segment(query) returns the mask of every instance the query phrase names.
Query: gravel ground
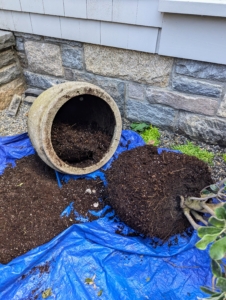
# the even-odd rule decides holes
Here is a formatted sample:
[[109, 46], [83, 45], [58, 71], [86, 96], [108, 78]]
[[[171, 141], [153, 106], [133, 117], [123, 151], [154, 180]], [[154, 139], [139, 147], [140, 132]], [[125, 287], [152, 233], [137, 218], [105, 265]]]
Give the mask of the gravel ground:
[[30, 108], [29, 104], [22, 103], [19, 108], [19, 110], [16, 116], [17, 117], [8, 116], [7, 113], [7, 109], [0, 111], [0, 136], [8, 136], [17, 134], [27, 132], [27, 115]]
[[[210, 152], [214, 153], [213, 165], [210, 166], [210, 167], [212, 178], [215, 182], [219, 181], [226, 177], [226, 161], [225, 163], [222, 157], [222, 154], [226, 153], [226, 149], [225, 147], [221, 147], [217, 145], [213, 145], [207, 144], [203, 142], [197, 141], [192, 141], [194, 144], [195, 145]], [[163, 147], [170, 148], [171, 145], [182, 145], [187, 143], [187, 141], [191, 141], [190, 139], [181, 135], [175, 134], [175, 133], [164, 130], [160, 130], [161, 135], [159, 147]]]
[[[22, 103], [16, 116], [17, 117], [12, 117], [7, 115], [7, 109], [0, 112], [0, 136], [14, 135], [20, 133], [27, 132], [27, 115], [30, 108], [30, 104]], [[197, 141], [193, 141], [194, 144], [202, 148], [214, 153], [215, 155], [213, 162], [213, 166], [210, 166], [212, 177], [215, 182], [219, 181], [226, 177], [226, 164], [222, 158], [222, 154], [226, 153], [226, 147], [221, 147], [217, 145], [212, 145]], [[170, 148], [171, 144], [177, 145], [181, 145], [186, 144], [189, 139], [185, 137], [166, 130], [160, 130], [161, 135], [159, 147], [163, 147]], [[130, 129], [130, 123], [127, 119], [123, 119], [123, 129]]]

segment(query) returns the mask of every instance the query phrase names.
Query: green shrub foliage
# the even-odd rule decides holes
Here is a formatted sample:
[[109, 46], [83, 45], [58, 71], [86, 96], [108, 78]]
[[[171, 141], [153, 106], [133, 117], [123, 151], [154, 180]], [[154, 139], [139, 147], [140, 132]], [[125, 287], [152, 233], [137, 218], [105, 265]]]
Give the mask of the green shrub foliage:
[[210, 226], [200, 227], [198, 230], [198, 236], [202, 239], [196, 243], [196, 247], [201, 250], [204, 250], [211, 243], [212, 243], [209, 250], [209, 254], [211, 259], [211, 267], [213, 275], [213, 284], [212, 288], [205, 287], [201, 287], [201, 290], [206, 293], [209, 294], [209, 298], [199, 298], [200, 300], [204, 299], [221, 300], [226, 300], [226, 263], [225, 259], [226, 257], [226, 203], [221, 207], [215, 209], [215, 216], [211, 216], [208, 222]]

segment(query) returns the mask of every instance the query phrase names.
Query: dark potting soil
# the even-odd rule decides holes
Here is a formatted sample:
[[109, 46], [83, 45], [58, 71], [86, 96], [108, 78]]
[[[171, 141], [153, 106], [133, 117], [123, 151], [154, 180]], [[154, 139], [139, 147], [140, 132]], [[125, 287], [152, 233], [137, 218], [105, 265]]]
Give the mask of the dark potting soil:
[[[73, 214], [68, 217], [60, 218], [62, 211], [72, 202], [74, 202], [74, 209], [83, 216], [87, 215], [88, 210], [98, 210], [103, 208], [103, 204], [98, 201], [103, 188], [100, 180], [71, 180], [60, 189], [57, 184], [54, 171], [44, 164], [37, 155], [33, 155], [16, 161], [17, 166], [14, 168], [8, 167], [0, 178], [0, 263], [7, 263], [16, 257], [34, 248], [47, 242], [71, 225], [78, 222], [74, 220]], [[88, 189], [94, 192], [90, 194], [84, 192]], [[88, 215], [90, 221], [96, 218]], [[97, 202], [99, 207], [94, 208]]]
[[150, 237], [157, 237], [164, 241], [168, 240], [170, 236], [183, 232], [191, 226], [180, 208], [180, 200], [178, 195], [189, 196], [200, 196], [201, 189], [213, 182], [207, 165], [203, 162], [194, 157], [165, 151], [160, 155], [157, 154], [157, 148], [150, 145], [146, 145], [129, 151], [123, 152], [106, 173], [108, 184], [106, 201], [113, 207], [120, 218], [123, 222], [138, 232]]
[[112, 136], [104, 132], [100, 128], [89, 125], [79, 125], [75, 124], [71, 125], [60, 122], [55, 122], [52, 127], [51, 138], [53, 147], [58, 157], [66, 163], [75, 167], [87, 167], [92, 165], [100, 161], [106, 153], [109, 147], [111, 142]]
[[23, 274], [21, 277], [22, 280], [26, 278], [27, 276], [32, 275], [36, 275], [34, 274], [38, 273], [40, 278], [42, 274], [49, 273], [50, 271], [50, 262], [48, 261], [43, 265], [41, 265], [33, 267], [27, 274]]

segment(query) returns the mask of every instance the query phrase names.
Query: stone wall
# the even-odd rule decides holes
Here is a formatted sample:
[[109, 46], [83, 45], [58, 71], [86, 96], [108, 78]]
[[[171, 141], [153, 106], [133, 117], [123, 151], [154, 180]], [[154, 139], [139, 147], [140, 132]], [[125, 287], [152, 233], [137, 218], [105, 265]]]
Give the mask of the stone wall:
[[0, 31], [0, 110], [6, 108], [10, 103], [14, 94], [20, 95], [24, 92], [25, 88], [25, 82], [23, 78], [23, 74], [17, 56], [15, 49], [15, 38], [11, 32], [4, 31]]
[[15, 33], [17, 49], [26, 80], [28, 86], [40, 88], [44, 90], [56, 84], [67, 81], [85, 81], [98, 85], [109, 93], [115, 100], [121, 112], [122, 116], [132, 121], [145, 121], [157, 126], [185, 134], [195, 139], [199, 139], [208, 142], [226, 145], [226, 66], [189, 60], [178, 59], [140, 52], [94, 45], [25, 34]]

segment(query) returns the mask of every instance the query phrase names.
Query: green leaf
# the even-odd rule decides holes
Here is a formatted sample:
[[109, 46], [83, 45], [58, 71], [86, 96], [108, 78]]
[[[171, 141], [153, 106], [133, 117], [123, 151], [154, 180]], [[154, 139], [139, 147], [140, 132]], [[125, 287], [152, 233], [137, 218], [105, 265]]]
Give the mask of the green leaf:
[[205, 250], [209, 243], [213, 242], [214, 241], [215, 241], [218, 236], [218, 234], [216, 234], [210, 235], [208, 234], [204, 236], [201, 240], [196, 243], [196, 247], [201, 250]]
[[149, 277], [148, 277], [146, 278], [146, 282], [148, 282], [152, 279]]
[[222, 277], [222, 270], [220, 265], [216, 260], [212, 260], [211, 263], [211, 267], [213, 275], [217, 277]]
[[226, 250], [226, 236], [222, 238], [217, 241], [211, 245], [209, 253], [211, 258], [215, 260], [220, 260], [225, 256]]
[[211, 190], [215, 192], [218, 192], [219, 191], [219, 187], [215, 184], [211, 184], [213, 185], [210, 185]]
[[131, 125], [131, 129], [135, 130], [133, 131], [137, 131], [141, 132], [145, 130], [146, 128], [150, 128], [148, 127], [150, 126], [145, 123], [134, 123], [132, 124]]
[[203, 193], [201, 194], [206, 195], [213, 193], [211, 192], [206, 189], [201, 192]]
[[225, 300], [226, 298], [226, 294], [224, 293], [222, 293], [220, 297], [219, 296], [218, 300]]
[[206, 299], [211, 300], [225, 300], [225, 294], [223, 293], [216, 293], [216, 294], [209, 296], [211, 297], [205, 298], [199, 298], [199, 297], [196, 299], [203, 300], [208, 300]]
[[220, 207], [216, 209], [215, 210], [215, 211], [217, 218], [222, 220], [226, 220], [226, 209], [224, 207]]
[[85, 283], [89, 284], [93, 284], [93, 282], [92, 278], [86, 278], [85, 281]]
[[226, 292], [226, 278], [221, 277], [219, 278], [218, 278], [216, 282], [216, 286], [220, 288], [222, 291]]
[[204, 227], [200, 227], [198, 230], [198, 236], [201, 238], [208, 234], [210, 235], [214, 234], [218, 234], [223, 230], [220, 228], [218, 228], [210, 226], [202, 226]]
[[51, 288], [48, 289], [42, 292], [42, 298], [45, 299], [52, 295], [52, 291]]
[[215, 297], [214, 295], [209, 298], [206, 299], [215, 300], [225, 300], [225, 294], [223, 293], [219, 293], [218, 295], [217, 293]]
[[99, 298], [103, 293], [103, 290], [100, 290], [97, 295], [98, 295]]
[[216, 295], [216, 292], [211, 290], [207, 287], [205, 287], [201, 286], [200, 289], [205, 293], [212, 295]]
[[208, 221], [209, 223], [218, 228], [224, 228], [225, 224], [225, 220], [221, 220], [217, 218], [212, 216]]

